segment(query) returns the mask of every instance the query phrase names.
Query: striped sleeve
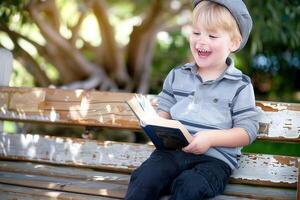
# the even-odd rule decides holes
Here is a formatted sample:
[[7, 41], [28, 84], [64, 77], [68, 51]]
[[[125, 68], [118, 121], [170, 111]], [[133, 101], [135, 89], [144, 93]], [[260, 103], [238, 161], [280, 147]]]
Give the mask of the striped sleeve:
[[170, 71], [166, 78], [164, 82], [162, 91], [159, 93], [158, 98], [158, 111], [164, 111], [169, 113], [171, 108], [176, 102], [175, 96], [174, 96], [172, 88], [172, 85], [174, 81], [175, 77], [175, 71], [174, 69]]
[[256, 107], [255, 103], [255, 99], [253, 87], [251, 83], [248, 83], [248, 84], [241, 86], [237, 92], [233, 102], [232, 114], [233, 120], [233, 127], [235, 127], [244, 128], [248, 134], [250, 142], [251, 144], [256, 138], [259, 126], [258, 122], [260, 114], [260, 110]]

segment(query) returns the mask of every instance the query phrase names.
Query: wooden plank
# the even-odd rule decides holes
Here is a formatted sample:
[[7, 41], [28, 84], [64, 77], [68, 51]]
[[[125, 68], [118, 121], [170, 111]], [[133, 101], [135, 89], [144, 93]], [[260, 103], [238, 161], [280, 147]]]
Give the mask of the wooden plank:
[[275, 186], [296, 188], [297, 178], [298, 168], [297, 170], [298, 163], [298, 159], [295, 157], [281, 156], [261, 154], [247, 154], [240, 157], [238, 161], [239, 166], [238, 169], [233, 172], [230, 182], [233, 183], [237, 183], [257, 185], [264, 185], [276, 187]]
[[[124, 101], [135, 95], [131, 93], [118, 93], [82, 90], [69, 90], [46, 88], [27, 88], [5, 87], [0, 87], [0, 120], [24, 121], [33, 122], [56, 123], [72, 125], [91, 126], [107, 127], [125, 129], [136, 129], [141, 130], [139, 126], [138, 121]], [[261, 107], [264, 111], [261, 118], [258, 139], [264, 139], [278, 141], [295, 141], [300, 142], [300, 104], [257, 101], [257, 106]], [[148, 99], [156, 99], [155, 95], [148, 95]]]
[[22, 92], [11, 94], [10, 96], [8, 109], [22, 113], [30, 112], [34, 111], [38, 112], [39, 111], [42, 104], [45, 100], [45, 91], [41, 90], [34, 90], [29, 93], [20, 93]]
[[264, 187], [254, 186], [248, 185], [228, 184], [224, 192], [225, 195], [238, 197], [242, 198], [259, 199], [264, 199], [281, 200], [285, 200], [289, 199], [294, 200], [296, 199], [296, 190], [293, 190], [284, 188]]
[[41, 189], [26, 187], [12, 185], [4, 184], [0, 184], [0, 199], [5, 200], [111, 200], [115, 199], [99, 196], [82, 194], [67, 192], [58, 191], [46, 189]]
[[[87, 140], [33, 135], [9, 135], [5, 134], [0, 136], [0, 158], [7, 159], [14, 159], [26, 161], [34, 161], [46, 163], [67, 165], [72, 166], [78, 166], [122, 172], [130, 172], [141, 164], [150, 155], [153, 150], [153, 146], [136, 144], [112, 142], [107, 142], [103, 143], [95, 141], [85, 141]], [[280, 187], [287, 187], [296, 188], [298, 176], [298, 162], [297, 158], [284, 156], [278, 156], [258, 154], [249, 154], [239, 157], [239, 169], [234, 172], [230, 181], [237, 183], [244, 183], [258, 185], [264, 185]]]
[[118, 198], [122, 198], [127, 190], [127, 185], [122, 185], [100, 182], [102, 181], [89, 181], [85, 180], [85, 181], [75, 179], [67, 178], [49, 177], [45, 176], [31, 175], [22, 174], [7, 172], [0, 172], [0, 183], [10, 184], [15, 185], [31, 187], [35, 188], [48, 189], [60, 191], [71, 192], [96, 195], [108, 197]]
[[135, 95], [128, 93], [117, 93], [79, 90], [68, 90], [45, 88], [22, 88], [0, 87], [0, 93], [4, 95], [0, 95], [0, 119], [5, 120], [34, 122], [57, 123], [71, 125], [94, 126], [133, 129], [140, 129], [136, 118], [128, 106], [124, 101]]
[[129, 181], [130, 177], [128, 174], [114, 173], [104, 172], [97, 170], [88, 168], [72, 167], [52, 165], [43, 164], [39, 163], [23, 162], [19, 161], [19, 162], [13, 161], [15, 162], [9, 161], [0, 161], [0, 172], [11, 172], [23, 174], [27, 174], [45, 176], [50, 176], [62, 178], [70, 178], [83, 180], [96, 181], [100, 181], [108, 183], [114, 183], [122, 185], [127, 185]]
[[256, 200], [252, 198], [251, 199], [249, 198], [238, 197], [223, 195], [218, 195], [220, 196], [217, 196], [213, 198], [207, 199], [210, 200]]
[[295, 141], [300, 142], [300, 104], [272, 102], [266, 102], [258, 101], [256, 104], [264, 110], [263, 114], [260, 120], [259, 139], [266, 139], [270, 140], [271, 139], [281, 141]]
[[[84, 180], [80, 180], [68, 178], [64, 178], [33, 175], [29, 174], [22, 174], [5, 172], [0, 172], [0, 183], [4, 183], [8, 184], [21, 186], [25, 186], [33, 188], [52, 190], [64, 192], [70, 192], [75, 193], [96, 195], [100, 195], [104, 197], [119, 198], [123, 198], [125, 194], [127, 189], [127, 185], [110, 184], [104, 183], [100, 180], [96, 181], [97, 180], [90, 181]], [[223, 196], [224, 197], [235, 197], [257, 199], [272, 199], [276, 200], [283, 199], [296, 199], [296, 190], [286, 189], [282, 188], [262, 187], [232, 184], [228, 184], [224, 192], [224, 194], [215, 199], [219, 199]]]
[[[18, 162], [0, 161], [0, 172], [12, 172], [16, 173], [30, 175], [28, 176], [34, 175], [52, 177], [77, 179], [83, 181], [92, 181], [108, 183], [112, 183], [120, 185], [127, 185], [129, 181], [130, 176], [125, 174], [113, 173], [101, 172], [96, 170], [83, 168], [79, 168], [59, 166], [47, 165], [36, 163], [22, 162]], [[234, 184], [228, 184], [228, 185], [225, 191], [225, 199], [231, 197], [234, 199], [243, 197], [252, 198], [259, 198], [269, 199], [274, 196], [278, 199], [296, 199], [296, 189], [292, 190], [288, 189], [280, 188], [260, 187]], [[221, 199], [220, 195], [217, 199]]]
[[130, 144], [114, 142], [100, 142], [89, 140], [45, 136], [25, 134], [16, 135], [4, 134], [0, 134], [0, 158], [8, 158], [21, 160], [38, 161], [46, 163], [59, 164], [74, 166], [85, 166], [94, 167], [99, 169], [116, 170], [126, 172], [130, 172], [138, 166], [150, 155], [153, 150], [153, 147], [149, 145]]

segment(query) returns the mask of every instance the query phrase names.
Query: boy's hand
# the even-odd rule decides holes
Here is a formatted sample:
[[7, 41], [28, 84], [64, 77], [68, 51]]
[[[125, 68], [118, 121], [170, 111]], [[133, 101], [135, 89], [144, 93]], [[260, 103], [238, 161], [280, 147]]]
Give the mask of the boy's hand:
[[198, 154], [202, 154], [206, 152], [211, 146], [211, 137], [207, 134], [204, 133], [206, 132], [201, 132], [203, 133], [198, 133], [194, 138], [192, 142], [187, 146], [182, 149], [184, 152], [189, 153]]

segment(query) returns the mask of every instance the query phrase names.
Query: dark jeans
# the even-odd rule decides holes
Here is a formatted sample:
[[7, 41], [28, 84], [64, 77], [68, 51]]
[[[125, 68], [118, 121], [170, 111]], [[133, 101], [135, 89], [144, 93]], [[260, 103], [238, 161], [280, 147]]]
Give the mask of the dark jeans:
[[223, 192], [226, 184], [231, 174], [231, 169], [225, 162], [209, 156], [203, 155], [197, 155], [186, 153], [182, 151], [163, 151], [155, 150], [147, 160], [138, 168], [133, 172], [130, 181], [125, 199], [130, 200], [142, 200], [146, 199], [153, 200], [157, 199], [167, 194], [171, 194], [170, 200], [176, 199], [179, 200], [200, 199], [213, 197]]

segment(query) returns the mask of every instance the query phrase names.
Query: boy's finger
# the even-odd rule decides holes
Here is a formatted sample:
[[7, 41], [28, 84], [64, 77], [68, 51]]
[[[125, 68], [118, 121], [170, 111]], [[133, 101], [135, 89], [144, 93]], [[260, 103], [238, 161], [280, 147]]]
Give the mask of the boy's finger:
[[188, 153], [190, 149], [190, 143], [189, 145], [181, 149], [184, 151]]
[[184, 151], [190, 153], [192, 152], [194, 147], [193, 143], [190, 143], [190, 144], [182, 149]]

